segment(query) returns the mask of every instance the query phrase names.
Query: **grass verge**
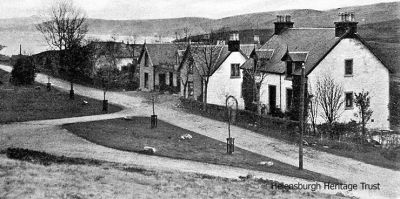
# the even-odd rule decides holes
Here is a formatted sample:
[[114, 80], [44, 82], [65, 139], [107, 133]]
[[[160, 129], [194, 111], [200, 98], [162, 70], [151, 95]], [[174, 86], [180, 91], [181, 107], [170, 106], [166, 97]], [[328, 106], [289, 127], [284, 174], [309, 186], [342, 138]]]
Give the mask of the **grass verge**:
[[[392, 149], [386, 149], [369, 145], [364, 145], [348, 142], [334, 140], [326, 138], [322, 140], [316, 137], [310, 136], [306, 134], [304, 140], [308, 143], [308, 147], [336, 155], [350, 158], [373, 165], [395, 170], [400, 170], [400, 152], [399, 154], [400, 147]], [[254, 125], [253, 123], [249, 123], [245, 121], [239, 121], [237, 120], [235, 125], [266, 136], [275, 138], [291, 144], [297, 144], [299, 139], [297, 133], [271, 127], [267, 127], [260, 125]], [[225, 122], [225, 118], [222, 118], [204, 111], [178, 105], [180, 106], [172, 108], [192, 114], [198, 115], [212, 119]]]
[[[146, 146], [154, 147], [158, 151], [154, 154], [159, 156], [203, 162], [237, 167], [268, 172], [316, 181], [331, 182], [339, 182], [338, 180], [321, 174], [305, 170], [300, 171], [295, 167], [264, 156], [253, 153], [236, 147], [233, 155], [226, 155], [226, 144], [202, 135], [189, 131], [159, 120], [157, 128], [150, 130], [150, 119], [142, 117], [135, 117], [130, 120], [120, 119], [70, 124], [64, 125], [63, 127], [73, 133], [94, 143], [120, 150], [136, 152], [143, 152], [143, 148]], [[259, 165], [263, 161], [272, 161], [274, 166]], [[181, 139], [180, 137], [186, 134], [190, 134], [193, 139]]]
[[[89, 115], [104, 114], [102, 110], [102, 101], [76, 95], [74, 100], [70, 100], [68, 94], [60, 91], [53, 88], [51, 91], [47, 91], [45, 86], [37, 83], [27, 86], [14, 86], [9, 83], [9, 73], [2, 70], [0, 70], [0, 118], [0, 123], [8, 123], [25, 121], [64, 118]], [[108, 113], [116, 112], [122, 110], [122, 108], [110, 104]], [[83, 101], [89, 102], [86, 105]]]
[[[23, 161], [6, 158], [4, 154], [0, 154], [0, 198], [150, 198], [264, 198], [278, 198], [282, 199], [289, 198], [348, 198], [341, 194], [331, 195], [308, 191], [284, 190], [271, 189], [271, 184], [276, 182], [264, 179], [244, 178], [240, 180], [210, 176], [203, 174], [149, 170], [132, 165], [127, 165], [109, 162], [99, 162], [95, 160], [79, 159], [55, 156], [41, 152], [22, 149], [12, 149], [20, 155]], [[38, 156], [51, 164], [44, 165], [39, 161], [31, 161], [37, 160]], [[67, 160], [60, 163], [59, 159]], [[86, 164], [74, 164], [78, 162]]]

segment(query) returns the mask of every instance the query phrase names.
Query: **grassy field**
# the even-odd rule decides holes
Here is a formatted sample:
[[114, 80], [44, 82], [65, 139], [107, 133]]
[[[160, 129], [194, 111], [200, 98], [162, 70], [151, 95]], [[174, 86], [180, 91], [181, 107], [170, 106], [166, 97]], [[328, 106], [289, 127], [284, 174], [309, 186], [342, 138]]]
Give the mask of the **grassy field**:
[[[74, 100], [69, 100], [69, 96], [68, 93], [59, 91], [53, 88], [50, 92], [47, 91], [45, 86], [36, 83], [28, 86], [14, 86], [8, 82], [10, 74], [4, 71], [0, 70], [0, 81], [2, 82], [0, 85], [0, 123], [7, 123], [24, 121], [63, 118], [88, 115], [103, 114], [102, 109], [102, 101], [92, 99], [76, 95]], [[123, 109], [113, 105], [109, 105], [109, 112], [116, 112]], [[87, 101], [88, 103], [84, 105], [83, 101]]]
[[[239, 180], [216, 177], [201, 174], [147, 170], [143, 168], [132, 165], [126, 165], [108, 162], [101, 162], [93, 160], [68, 158], [64, 157], [46, 156], [46, 164], [33, 157], [26, 156], [24, 161], [7, 158], [3, 152], [0, 156], [0, 198], [121, 198], [278, 198], [282, 199], [289, 198], [325, 198], [336, 199], [349, 197], [339, 196], [342, 194], [331, 195], [314, 192], [303, 192], [292, 190], [278, 190], [270, 188], [272, 181], [264, 179], [247, 179]], [[61, 159], [65, 161], [58, 161]]]
[[[226, 144], [224, 143], [172, 125], [162, 121], [158, 120], [158, 127], [154, 129], [150, 129], [150, 118], [136, 117], [131, 120], [120, 119], [91, 122], [64, 125], [63, 127], [75, 134], [97, 144], [121, 150], [137, 152], [142, 152], [145, 146], [155, 147], [157, 151], [155, 154], [159, 156], [190, 160], [215, 164], [219, 164], [269, 172], [311, 180], [322, 181], [338, 182], [337, 180], [311, 171], [300, 171], [295, 167], [236, 147], [233, 155], [226, 155]], [[271, 161], [275, 164], [270, 167], [258, 164], [262, 161]], [[180, 135], [189, 134], [194, 138], [190, 139], [180, 139]]]

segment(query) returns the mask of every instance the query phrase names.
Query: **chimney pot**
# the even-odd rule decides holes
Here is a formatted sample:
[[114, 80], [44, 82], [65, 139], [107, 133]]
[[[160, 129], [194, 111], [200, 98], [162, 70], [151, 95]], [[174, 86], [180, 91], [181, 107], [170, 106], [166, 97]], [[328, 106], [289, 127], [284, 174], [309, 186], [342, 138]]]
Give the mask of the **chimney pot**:
[[336, 37], [340, 37], [346, 33], [346, 32], [350, 32], [352, 34], [357, 33], [357, 26], [358, 22], [355, 21], [355, 14], [352, 12], [341, 12], [338, 14], [340, 19], [338, 22], [335, 22], [335, 35]]
[[259, 35], [254, 35], [254, 43], [259, 44], [260, 44], [260, 39]]
[[230, 39], [228, 40], [233, 41], [239, 41], [239, 33], [233, 33], [231, 34], [230, 35]]
[[277, 35], [290, 28], [293, 28], [293, 24], [294, 24], [291, 20], [291, 16], [289, 15], [277, 15], [277, 22], [273, 23], [275, 24], [275, 34]]
[[285, 21], [287, 22], [291, 22], [291, 15], [285, 15]]
[[235, 52], [240, 50], [240, 46], [239, 33], [231, 33], [230, 36], [228, 43], [228, 50], [232, 52]]

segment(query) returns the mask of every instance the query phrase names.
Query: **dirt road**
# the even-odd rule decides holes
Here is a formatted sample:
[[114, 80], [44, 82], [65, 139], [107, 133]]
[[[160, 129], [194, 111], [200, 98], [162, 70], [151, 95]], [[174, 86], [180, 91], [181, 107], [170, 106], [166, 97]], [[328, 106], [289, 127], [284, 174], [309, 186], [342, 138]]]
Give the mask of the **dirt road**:
[[[314, 150], [310, 148], [305, 148], [304, 162], [305, 162], [304, 168], [340, 179], [347, 183], [351, 183], [358, 184], [359, 188], [362, 182], [370, 184], [380, 183], [380, 190], [358, 190], [344, 193], [347, 194], [357, 196], [364, 198], [400, 198], [400, 172], [367, 164], [348, 158], [338, 156], [327, 153]], [[272, 138], [261, 135], [245, 129], [234, 126], [231, 128], [232, 136], [236, 138], [235, 142], [238, 147], [296, 166], [298, 162], [297, 156], [298, 152], [297, 146]], [[166, 107], [156, 106], [157, 114], [160, 119], [175, 125], [221, 141], [225, 141], [227, 134], [225, 123], [194, 115], [174, 110]], [[42, 121], [26, 122], [25, 125], [40, 126], [51, 126], [80, 121], [89, 121], [115, 117], [122, 115], [127, 115], [146, 116], [151, 114], [151, 108], [148, 104], [144, 103], [142, 98], [134, 96], [130, 96], [125, 93], [108, 92], [108, 100], [112, 103], [120, 105], [129, 108], [121, 113], [117, 113], [112, 116], [91, 116], [86, 118], [53, 120]], [[89, 97], [98, 99], [102, 99], [102, 92], [99, 90], [78, 85], [75, 85], [75, 93]], [[68, 90], [70, 85], [66, 82], [61, 80], [53, 79], [53, 84], [57, 87], [64, 90]], [[47, 83], [47, 77], [38, 73], [36, 81], [43, 83]], [[0, 65], [0, 69], [10, 71], [11, 67]], [[88, 156], [92, 156], [93, 154], [88, 153]], [[217, 170], [216, 174], [220, 172]]]

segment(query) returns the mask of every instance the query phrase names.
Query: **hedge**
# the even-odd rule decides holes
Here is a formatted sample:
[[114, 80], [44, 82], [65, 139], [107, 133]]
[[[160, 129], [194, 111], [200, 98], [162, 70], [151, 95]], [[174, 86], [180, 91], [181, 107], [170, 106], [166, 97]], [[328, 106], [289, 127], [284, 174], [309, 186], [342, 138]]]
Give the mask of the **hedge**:
[[[266, 115], [260, 115], [254, 112], [246, 110], [238, 110], [236, 117], [236, 124], [241, 125], [245, 124], [246, 125], [250, 124], [253, 125], [259, 125], [262, 127], [272, 129], [276, 129], [293, 132], [298, 128], [299, 122], [283, 118], [273, 117]], [[198, 101], [181, 97], [180, 99], [181, 105], [183, 108], [191, 110], [196, 112], [204, 116], [221, 121], [227, 122], [228, 117], [226, 107], [218, 105], [211, 104], [207, 104], [207, 111], [203, 111], [203, 103]]]

